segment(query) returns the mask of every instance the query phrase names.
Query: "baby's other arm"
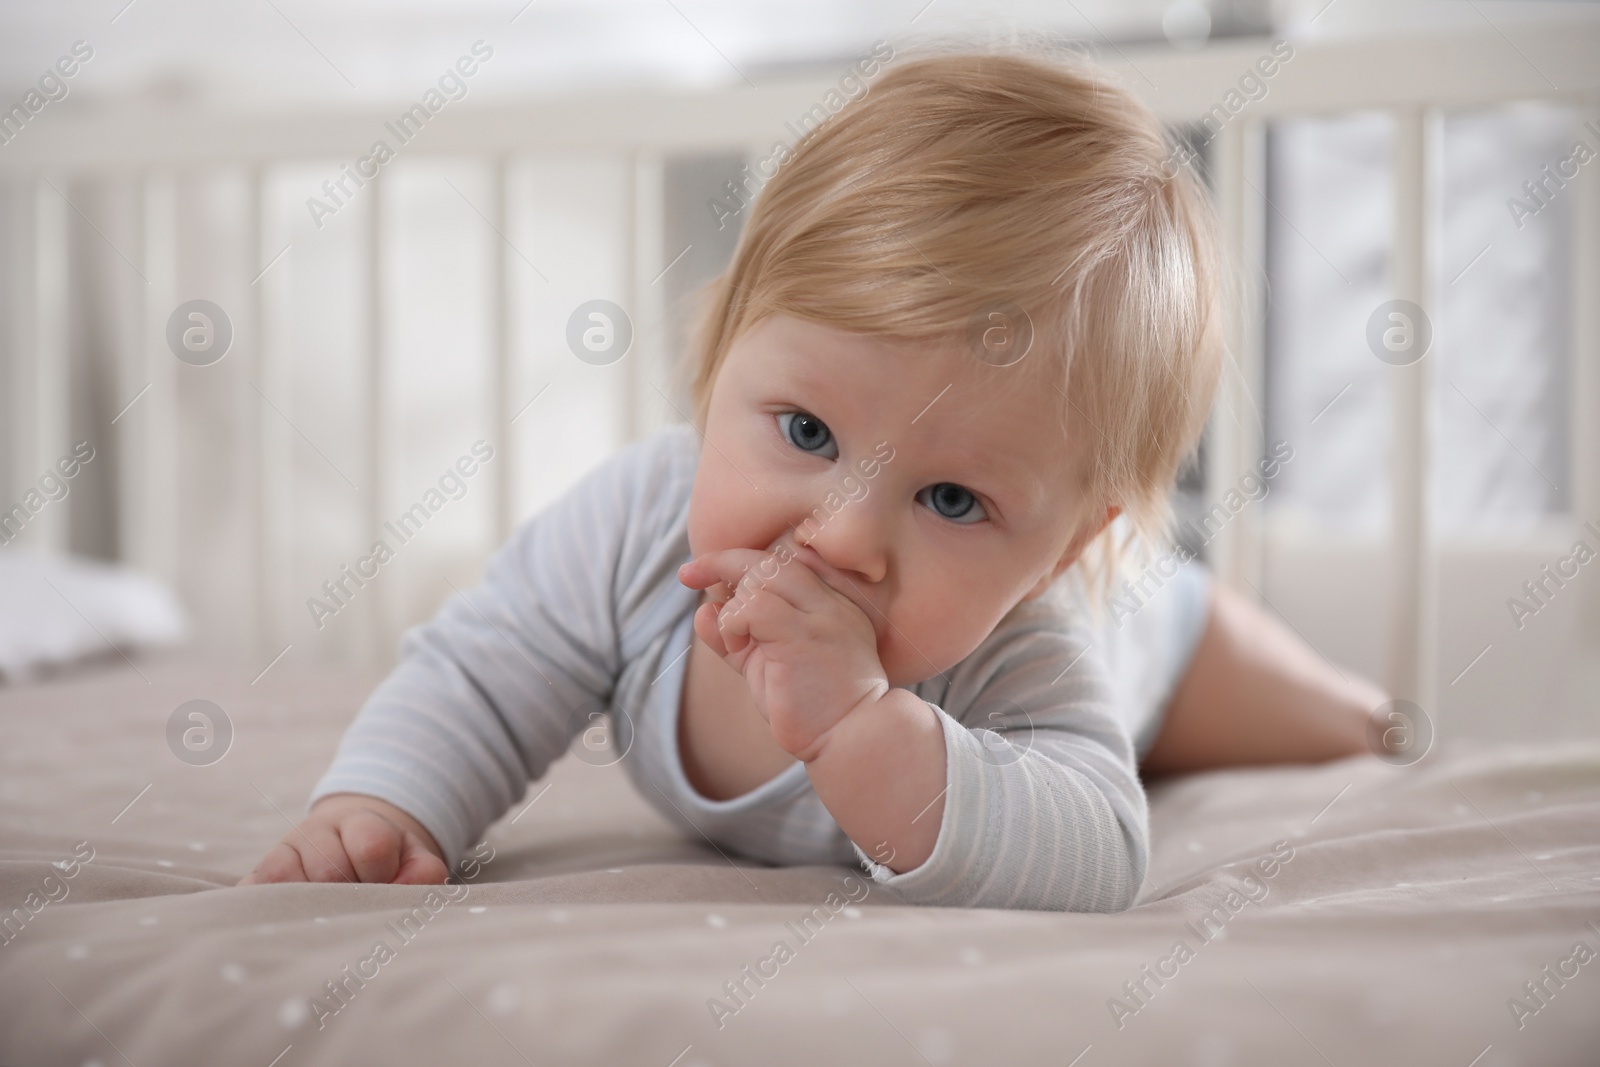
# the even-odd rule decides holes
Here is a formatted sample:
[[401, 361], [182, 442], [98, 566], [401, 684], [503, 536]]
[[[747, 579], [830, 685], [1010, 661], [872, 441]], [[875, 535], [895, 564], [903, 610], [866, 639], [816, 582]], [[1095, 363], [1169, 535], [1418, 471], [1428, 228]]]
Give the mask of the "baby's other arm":
[[562, 755], [591, 712], [606, 711], [622, 662], [620, 622], [659, 565], [651, 553], [670, 553], [670, 543], [657, 536], [676, 497], [660, 488], [680, 473], [656, 442], [645, 440], [612, 456], [524, 525], [489, 560], [481, 583], [449, 597], [434, 618], [406, 632], [398, 664], [370, 696], [344, 734], [331, 765], [313, 789], [303, 824], [272, 849], [253, 878], [257, 881], [290, 879], [443, 881], [451, 864]]

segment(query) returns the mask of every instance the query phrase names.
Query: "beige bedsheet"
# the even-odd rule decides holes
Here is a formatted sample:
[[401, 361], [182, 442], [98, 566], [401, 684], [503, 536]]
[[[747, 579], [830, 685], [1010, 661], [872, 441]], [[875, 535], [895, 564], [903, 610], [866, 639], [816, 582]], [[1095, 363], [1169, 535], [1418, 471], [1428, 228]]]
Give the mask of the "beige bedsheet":
[[[1526, 745], [1509, 751], [1446, 742], [1411, 769], [1359, 758], [1322, 766], [1215, 773], [1157, 786], [1153, 793], [1154, 861], [1139, 907], [1118, 915], [906, 907], [851, 867], [771, 869], [681, 838], [632, 791], [621, 771], [564, 758], [486, 838], [495, 855], [447, 900], [434, 888], [331, 884], [231, 887], [290, 825], [373, 678], [297, 671], [291, 656], [252, 686], [258, 668], [162, 660], [99, 667], [75, 677], [0, 690], [0, 910], [22, 909], [0, 950], [0, 1065], [41, 1065], [609, 1064], [663, 1067], [751, 1064], [1396, 1064], [1452, 1067], [1600, 1063], [1600, 956], [1600, 847], [1600, 744]], [[169, 751], [165, 729], [173, 708], [196, 697], [216, 701], [236, 728], [228, 755], [210, 766], [188, 766]], [[1523, 983], [1544, 982], [1538, 1001]]]

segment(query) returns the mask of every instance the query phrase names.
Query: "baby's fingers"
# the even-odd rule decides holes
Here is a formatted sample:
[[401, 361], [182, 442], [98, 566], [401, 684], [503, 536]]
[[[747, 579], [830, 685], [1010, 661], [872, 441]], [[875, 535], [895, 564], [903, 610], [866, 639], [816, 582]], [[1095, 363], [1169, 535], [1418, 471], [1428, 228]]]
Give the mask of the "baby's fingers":
[[804, 614], [783, 597], [769, 590], [758, 590], [746, 600], [730, 602], [720, 613], [717, 623], [727, 646], [738, 652], [752, 642], [776, 642], [794, 639], [798, 635], [797, 624]]
[[698, 637], [720, 657], [727, 657], [731, 651], [724, 640], [719, 623], [719, 614], [723, 606], [716, 602], [708, 602], [699, 606], [693, 618], [694, 630]]
[[394, 884], [420, 885], [443, 884], [447, 879], [448, 871], [443, 861], [427, 847], [418, 836], [408, 831], [405, 835], [399, 870], [392, 880]]
[[366, 883], [391, 883], [401, 867], [403, 839], [401, 830], [374, 812], [366, 811], [354, 811], [344, 816], [338, 825], [338, 835], [342, 853], [349, 860], [358, 881]]
[[711, 589], [714, 595], [725, 591], [729, 595], [733, 595], [748, 572], [770, 558], [768, 552], [746, 549], [728, 549], [706, 553], [681, 566], [678, 573], [679, 581], [690, 588]]
[[308, 881], [353, 883], [359, 880], [335, 828], [326, 824], [314, 822], [302, 825], [285, 840], [298, 853]]
[[309, 881], [303, 867], [299, 853], [285, 842], [281, 841], [274, 845], [252, 871], [236, 884], [240, 886], [286, 882]]

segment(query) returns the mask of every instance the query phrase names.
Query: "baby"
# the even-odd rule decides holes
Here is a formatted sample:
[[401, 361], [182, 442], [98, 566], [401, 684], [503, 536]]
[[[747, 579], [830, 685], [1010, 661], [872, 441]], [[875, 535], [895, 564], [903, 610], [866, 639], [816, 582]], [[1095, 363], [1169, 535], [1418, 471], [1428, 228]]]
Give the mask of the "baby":
[[1271, 619], [1190, 561], [1130, 619], [1104, 620], [1100, 605], [1126, 562], [1166, 538], [1175, 475], [1196, 449], [1223, 359], [1216, 225], [1203, 187], [1186, 167], [1173, 172], [1160, 124], [1132, 95], [1085, 70], [1022, 54], [946, 54], [902, 63], [798, 145], [762, 190], [730, 265], [708, 293], [693, 368], [694, 418], [621, 450], [518, 532], [490, 561], [483, 582], [404, 637], [399, 664], [357, 715], [300, 823], [240, 884], [301, 880], [433, 884], [605, 712], [613, 723], [613, 753], [644, 797], [687, 834], [728, 852], [781, 864], [857, 863], [913, 904], [1114, 912], [1134, 904], [1148, 863], [1148, 814], [1139, 775], [1246, 763], [1323, 760], [1364, 751], [1368, 716], [1386, 697], [1372, 684], [1347, 680]]

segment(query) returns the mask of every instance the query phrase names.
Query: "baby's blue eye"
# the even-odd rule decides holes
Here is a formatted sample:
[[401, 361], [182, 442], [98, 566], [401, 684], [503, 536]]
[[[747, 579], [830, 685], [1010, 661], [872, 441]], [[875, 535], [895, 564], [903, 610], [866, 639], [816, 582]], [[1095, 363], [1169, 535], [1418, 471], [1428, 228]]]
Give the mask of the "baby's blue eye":
[[[777, 415], [781, 432], [788, 441], [805, 452], [817, 453], [833, 444], [831, 432], [821, 420], [805, 412], [788, 412]], [[833, 447], [830, 458], [837, 457], [837, 448]]]
[[975, 523], [987, 517], [982, 506], [971, 492], [953, 483], [937, 483], [922, 490], [918, 495], [919, 501], [926, 495], [928, 506], [943, 517], [962, 524]]

